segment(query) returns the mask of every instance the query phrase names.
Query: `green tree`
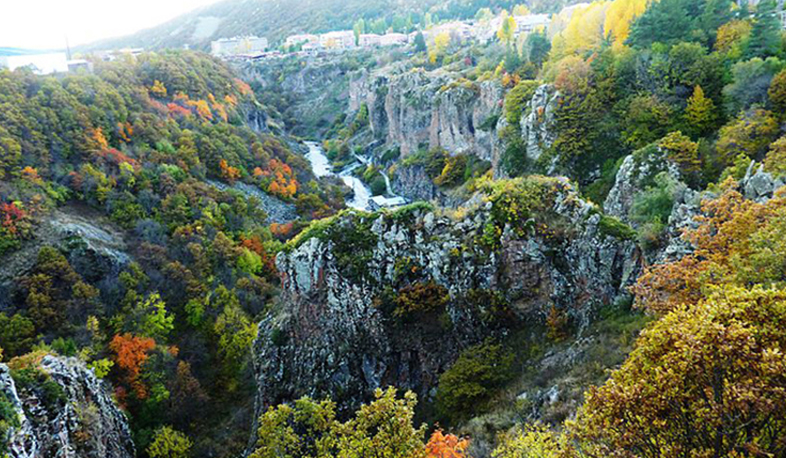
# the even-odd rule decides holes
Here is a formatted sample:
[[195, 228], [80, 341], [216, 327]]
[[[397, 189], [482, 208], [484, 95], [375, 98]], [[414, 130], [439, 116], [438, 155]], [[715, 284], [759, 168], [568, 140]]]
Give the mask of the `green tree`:
[[524, 48], [526, 53], [527, 60], [540, 68], [548, 58], [549, 53], [551, 49], [551, 42], [546, 35], [544, 31], [529, 34], [526, 39]]
[[32, 321], [25, 317], [19, 314], [15, 314], [9, 317], [4, 313], [0, 313], [0, 345], [5, 351], [6, 356], [18, 356], [30, 350], [35, 338], [35, 327]]
[[422, 31], [418, 31], [414, 39], [415, 51], [419, 53], [428, 51], [427, 50], [427, 46], [424, 35], [423, 35]]
[[193, 445], [192, 441], [184, 434], [168, 426], [165, 426], [157, 430], [153, 440], [146, 450], [150, 458], [189, 458], [191, 455], [191, 449]]
[[395, 388], [391, 387], [386, 390], [376, 389], [375, 400], [369, 404], [364, 405], [356, 412], [355, 417], [339, 427], [339, 457], [346, 458], [387, 457], [394, 458], [403, 457], [424, 458], [426, 425], [416, 429], [413, 425], [417, 397], [413, 392], [406, 392], [402, 399], [397, 398]]
[[174, 328], [174, 317], [167, 312], [166, 305], [157, 292], [150, 295], [146, 298], [138, 302], [129, 316], [129, 320], [127, 332], [131, 332], [137, 335], [152, 338], [159, 342], [166, 342], [168, 336]]
[[786, 70], [782, 70], [774, 76], [770, 84], [768, 91], [769, 102], [775, 113], [779, 113], [782, 117], [786, 112]]
[[335, 403], [328, 400], [318, 402], [306, 397], [294, 401], [293, 405], [284, 404], [274, 407], [270, 407], [259, 419], [256, 448], [249, 458], [297, 458], [301, 457], [324, 458], [336, 456], [338, 442], [337, 433], [338, 423], [335, 417]]
[[292, 406], [285, 404], [269, 408], [259, 419], [258, 439], [255, 450], [249, 458], [330, 458], [334, 457], [351, 458], [383, 457], [388, 458], [425, 458], [425, 424], [418, 429], [413, 426], [414, 411], [417, 401], [415, 394], [408, 391], [401, 399], [397, 398], [395, 388], [391, 387], [385, 390], [376, 389], [374, 401], [359, 408], [348, 422], [341, 423], [335, 419], [335, 404], [329, 400], [318, 402], [306, 397], [299, 399]]
[[224, 371], [229, 377], [230, 388], [234, 387], [234, 379], [240, 372], [248, 359], [249, 350], [257, 334], [257, 325], [253, 323], [242, 309], [234, 291], [230, 291], [222, 285], [215, 291], [215, 299], [211, 305], [213, 307], [220, 307], [222, 311], [216, 320], [213, 330], [218, 339], [218, 353], [223, 364]]
[[750, 60], [736, 63], [732, 68], [733, 82], [722, 90], [728, 101], [728, 112], [733, 114], [749, 108], [755, 105], [765, 106], [768, 101], [768, 92], [773, 76], [784, 69], [784, 62], [772, 57], [765, 60], [757, 57]]
[[365, 22], [362, 18], [355, 22], [353, 26], [353, 30], [355, 37], [355, 44], [358, 45], [360, 44], [360, 35], [364, 34], [365, 32]]
[[752, 29], [745, 53], [746, 58], [750, 59], [755, 57], [764, 58], [778, 54], [780, 49], [781, 43], [780, 35], [781, 29], [781, 24], [776, 0], [761, 0], [757, 5]]

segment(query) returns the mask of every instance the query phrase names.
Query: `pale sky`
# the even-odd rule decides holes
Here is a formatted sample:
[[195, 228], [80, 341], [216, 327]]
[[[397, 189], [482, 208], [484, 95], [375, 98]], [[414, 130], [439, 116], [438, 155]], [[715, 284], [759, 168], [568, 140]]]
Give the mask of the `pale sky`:
[[0, 0], [0, 47], [13, 47], [42, 49], [51, 48], [60, 49], [65, 48], [66, 35], [71, 46], [89, 43], [101, 39], [125, 35], [160, 24], [181, 14], [208, 4], [214, 3], [218, 0]]

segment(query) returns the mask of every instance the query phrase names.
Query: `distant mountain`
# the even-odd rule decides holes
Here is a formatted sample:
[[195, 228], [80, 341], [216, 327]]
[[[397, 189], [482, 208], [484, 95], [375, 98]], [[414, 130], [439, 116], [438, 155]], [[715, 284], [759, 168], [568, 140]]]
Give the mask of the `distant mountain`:
[[403, 18], [416, 25], [420, 23], [424, 13], [430, 12], [441, 18], [465, 18], [474, 16], [479, 8], [490, 7], [494, 9], [509, 8], [518, 3], [529, 4], [533, 11], [553, 11], [568, 3], [575, 3], [575, 0], [226, 0], [187, 13], [159, 26], [124, 37], [106, 40], [80, 47], [82, 51], [131, 47], [142, 47], [149, 49], [190, 47], [196, 49], [207, 49], [211, 40], [240, 35], [254, 35], [267, 37], [274, 46], [289, 34], [310, 32], [309, 33], [351, 28], [357, 19], [374, 20], [385, 18], [390, 25], [397, 18]]

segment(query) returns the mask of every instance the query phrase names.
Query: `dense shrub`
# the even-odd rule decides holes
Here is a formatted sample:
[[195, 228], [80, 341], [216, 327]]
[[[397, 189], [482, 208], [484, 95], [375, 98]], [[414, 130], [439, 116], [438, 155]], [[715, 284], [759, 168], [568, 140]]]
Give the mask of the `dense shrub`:
[[437, 402], [438, 408], [442, 415], [450, 421], [459, 421], [467, 418], [471, 415], [482, 412], [495, 392], [511, 379], [513, 372], [514, 355], [501, 345], [490, 340], [472, 347], [463, 351], [456, 362], [440, 376], [437, 394]]
[[395, 301], [397, 306], [394, 311], [394, 315], [401, 318], [408, 318], [414, 316], [441, 312], [450, 299], [447, 289], [431, 281], [426, 283], [417, 283], [403, 287], [399, 290]]

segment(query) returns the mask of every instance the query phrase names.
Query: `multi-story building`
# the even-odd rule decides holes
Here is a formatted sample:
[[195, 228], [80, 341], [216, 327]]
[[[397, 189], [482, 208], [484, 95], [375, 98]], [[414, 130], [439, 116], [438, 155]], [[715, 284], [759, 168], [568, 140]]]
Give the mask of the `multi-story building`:
[[211, 42], [211, 54], [215, 56], [227, 57], [230, 56], [246, 56], [259, 54], [266, 51], [268, 47], [268, 40], [263, 37], [250, 36], [244, 37], [224, 38]]
[[380, 46], [400, 46], [408, 44], [408, 35], [401, 33], [390, 33], [380, 36]]
[[349, 30], [337, 31], [329, 32], [319, 35], [319, 42], [325, 49], [332, 50], [341, 50], [355, 47], [355, 35], [353, 31]]
[[380, 46], [381, 44], [381, 36], [377, 34], [360, 34], [358, 41], [359, 46], [365, 48]]
[[550, 16], [547, 14], [529, 14], [531, 15], [519, 16], [513, 16], [516, 23], [516, 33], [531, 33], [542, 29], [549, 25], [550, 21]]

